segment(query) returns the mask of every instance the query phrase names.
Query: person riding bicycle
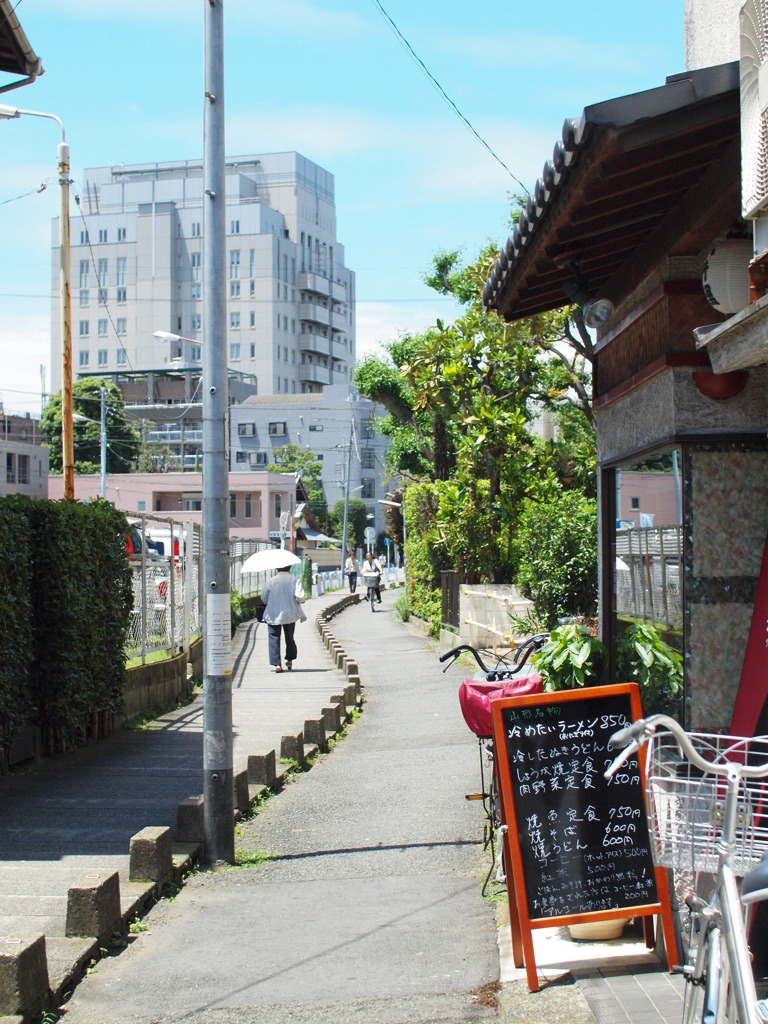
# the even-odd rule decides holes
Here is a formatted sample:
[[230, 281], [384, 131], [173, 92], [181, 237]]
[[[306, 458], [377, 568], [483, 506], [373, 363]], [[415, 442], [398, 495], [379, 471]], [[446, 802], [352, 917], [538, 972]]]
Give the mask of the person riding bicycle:
[[380, 584], [381, 576], [383, 571], [380, 562], [373, 556], [370, 550], [366, 552], [362, 567], [362, 575], [367, 587], [374, 587], [376, 595], [377, 602], [381, 604]]

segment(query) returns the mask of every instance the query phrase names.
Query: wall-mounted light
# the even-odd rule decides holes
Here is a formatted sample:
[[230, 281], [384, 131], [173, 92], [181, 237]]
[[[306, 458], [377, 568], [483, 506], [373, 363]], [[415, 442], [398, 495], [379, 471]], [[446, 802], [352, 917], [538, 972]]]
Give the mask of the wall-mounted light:
[[614, 304], [607, 298], [590, 298], [586, 281], [576, 267], [570, 265], [575, 275], [562, 283], [561, 288], [573, 303], [581, 307], [584, 320], [587, 327], [596, 328], [605, 324], [611, 317], [615, 310]]

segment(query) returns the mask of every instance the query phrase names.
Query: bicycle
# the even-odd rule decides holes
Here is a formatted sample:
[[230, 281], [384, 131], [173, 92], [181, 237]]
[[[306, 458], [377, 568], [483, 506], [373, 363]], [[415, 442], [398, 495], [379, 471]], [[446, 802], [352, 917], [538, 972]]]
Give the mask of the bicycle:
[[366, 597], [366, 601], [370, 603], [371, 611], [375, 613], [375, 604], [380, 602], [379, 592], [380, 580], [379, 574], [368, 574], [363, 577], [366, 583], [367, 588]]
[[[768, 897], [768, 787], [762, 780], [768, 778], [768, 737], [744, 738], [701, 733], [686, 733], [676, 721], [664, 715], [653, 715], [618, 732], [611, 738], [611, 745], [625, 748], [605, 771], [609, 778], [644, 742], [648, 742], [646, 778], [647, 809], [656, 863], [672, 870], [676, 888], [694, 886], [685, 898], [688, 913], [683, 972], [686, 983], [683, 1019], [686, 1024], [767, 1024], [768, 1000], [758, 998], [750, 961], [748, 933], [752, 907]], [[712, 879], [713, 887], [707, 898], [696, 892], [696, 885]]]
[[466, 800], [482, 800], [485, 819], [483, 826], [483, 851], [490, 848], [491, 864], [482, 887], [483, 896], [495, 871], [494, 881], [500, 884], [507, 883], [503, 860], [503, 844], [497, 844], [497, 837], [504, 827], [501, 822], [500, 808], [491, 729], [490, 702], [493, 697], [510, 696], [517, 693], [541, 691], [541, 684], [539, 676], [521, 677], [520, 673], [531, 655], [543, 645], [549, 637], [549, 633], [541, 633], [529, 638], [515, 649], [511, 668], [507, 659], [499, 658], [495, 668], [489, 669], [477, 649], [467, 644], [461, 644], [440, 656], [439, 661], [448, 663], [443, 670], [444, 673], [464, 651], [472, 655], [484, 676], [484, 680], [464, 679], [459, 688], [459, 701], [467, 726], [477, 735], [479, 752], [481, 789], [479, 793], [465, 794]]

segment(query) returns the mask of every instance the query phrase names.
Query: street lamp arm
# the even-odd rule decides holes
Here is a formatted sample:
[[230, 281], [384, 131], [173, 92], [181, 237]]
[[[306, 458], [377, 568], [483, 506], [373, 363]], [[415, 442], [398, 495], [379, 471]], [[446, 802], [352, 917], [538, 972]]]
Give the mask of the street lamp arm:
[[181, 341], [185, 341], [197, 345], [202, 345], [202, 341], [198, 339], [195, 339], [179, 335], [174, 333], [162, 331], [155, 331], [152, 336], [157, 340], [162, 342], [173, 343]]
[[52, 113], [31, 110], [4, 105], [0, 105], [0, 119], [14, 119], [18, 118], [22, 115], [27, 115], [51, 119], [57, 122], [61, 130], [62, 141], [66, 141], [65, 129], [61, 118]]

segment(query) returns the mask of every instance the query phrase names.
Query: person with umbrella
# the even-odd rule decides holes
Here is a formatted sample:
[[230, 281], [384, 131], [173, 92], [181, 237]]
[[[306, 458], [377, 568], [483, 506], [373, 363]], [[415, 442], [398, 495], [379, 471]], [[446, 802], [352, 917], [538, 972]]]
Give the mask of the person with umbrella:
[[262, 588], [261, 597], [265, 607], [262, 620], [268, 624], [268, 645], [270, 666], [277, 672], [282, 672], [281, 655], [281, 633], [285, 638], [285, 648], [286, 666], [290, 671], [298, 654], [294, 636], [295, 623], [307, 620], [297, 597], [298, 582], [290, 573], [291, 566], [300, 563], [301, 559], [293, 553], [284, 549], [268, 548], [253, 553], [242, 565], [241, 572], [262, 572], [277, 569], [277, 574], [269, 579]]

